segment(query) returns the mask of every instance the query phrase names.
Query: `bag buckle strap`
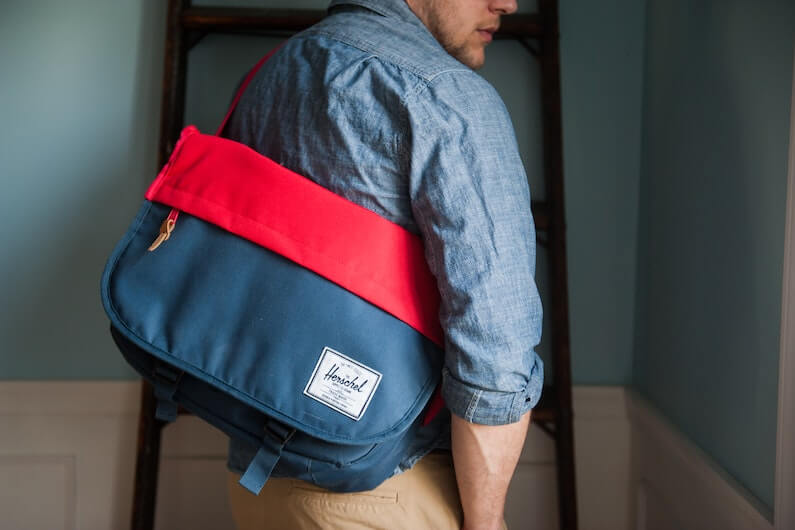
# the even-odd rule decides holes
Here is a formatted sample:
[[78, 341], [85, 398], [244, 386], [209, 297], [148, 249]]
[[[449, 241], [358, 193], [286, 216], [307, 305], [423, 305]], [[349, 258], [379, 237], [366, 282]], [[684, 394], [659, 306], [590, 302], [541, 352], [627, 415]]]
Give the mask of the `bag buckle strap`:
[[280, 422], [269, 420], [264, 427], [265, 434], [277, 441], [279, 445], [283, 447], [292, 437], [295, 433], [296, 429], [287, 426]]
[[173, 400], [185, 371], [162, 362], [158, 361], [155, 365], [153, 374], [154, 388], [154, 395], [157, 400], [156, 418], [160, 420], [170, 422], [176, 420], [178, 412], [178, 404]]
[[274, 420], [268, 420], [264, 427], [265, 436], [263, 437], [262, 444], [238, 483], [257, 496], [268, 480], [280, 457], [285, 445], [289, 442], [297, 430]]

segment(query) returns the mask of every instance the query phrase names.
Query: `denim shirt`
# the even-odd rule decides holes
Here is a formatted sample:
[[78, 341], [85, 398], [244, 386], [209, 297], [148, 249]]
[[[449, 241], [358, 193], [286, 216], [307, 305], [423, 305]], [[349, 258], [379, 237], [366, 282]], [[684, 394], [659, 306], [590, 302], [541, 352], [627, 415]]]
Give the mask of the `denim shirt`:
[[[445, 360], [442, 375], [442, 394], [449, 411], [471, 422], [492, 425], [514, 423], [539, 401], [543, 381], [543, 363], [534, 350], [541, 338], [542, 308], [535, 282], [535, 237], [528, 186], [509, 115], [495, 89], [480, 76], [448, 54], [402, 0], [332, 0], [326, 19], [290, 39], [261, 69], [241, 99], [227, 129], [227, 135], [342, 196], [422, 236], [429, 266], [436, 279], [441, 296], [440, 321], [445, 333]], [[434, 447], [449, 444], [449, 417], [441, 416], [423, 431], [397, 471], [406, 469]], [[256, 449], [231, 441], [229, 468], [242, 472]]]

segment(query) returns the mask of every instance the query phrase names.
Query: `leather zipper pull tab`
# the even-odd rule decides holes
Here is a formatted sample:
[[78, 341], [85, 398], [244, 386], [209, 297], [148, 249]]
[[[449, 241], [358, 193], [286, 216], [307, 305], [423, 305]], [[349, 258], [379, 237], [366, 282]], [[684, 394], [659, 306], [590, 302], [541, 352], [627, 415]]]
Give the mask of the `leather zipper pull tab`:
[[151, 252], [155, 250], [165, 241], [170, 237], [175, 227], [179, 211], [173, 208], [161, 225], [159, 234], [147, 250]]

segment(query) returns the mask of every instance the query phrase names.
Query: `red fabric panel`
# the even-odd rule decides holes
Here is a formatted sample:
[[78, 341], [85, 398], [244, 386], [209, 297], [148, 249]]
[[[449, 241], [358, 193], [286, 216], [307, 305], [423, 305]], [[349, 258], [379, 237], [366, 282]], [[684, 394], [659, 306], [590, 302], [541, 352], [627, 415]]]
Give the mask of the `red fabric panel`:
[[[193, 125], [185, 128], [171, 158], [146, 193], [146, 198], [172, 207], [207, 221], [271, 250], [330, 280], [400, 319], [442, 347], [443, 335], [438, 319], [439, 295], [435, 280], [427, 266], [420, 238], [399, 226], [287, 169], [244, 145], [219, 137], [202, 134]], [[172, 237], [179, 237], [177, 226]]]

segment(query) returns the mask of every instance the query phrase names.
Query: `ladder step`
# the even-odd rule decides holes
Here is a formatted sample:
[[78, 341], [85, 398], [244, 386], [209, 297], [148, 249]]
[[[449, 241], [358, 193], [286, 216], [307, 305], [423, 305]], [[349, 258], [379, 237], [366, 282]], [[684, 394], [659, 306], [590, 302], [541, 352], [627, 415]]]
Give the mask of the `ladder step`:
[[206, 32], [231, 33], [267, 31], [273, 31], [296, 32], [305, 29], [321, 20], [326, 14], [325, 10], [242, 8], [210, 7], [194, 7], [185, 9], [180, 17], [181, 25], [187, 29], [201, 30]]
[[[291, 32], [301, 31], [320, 21], [326, 14], [326, 10], [243, 8], [210, 7], [192, 7], [184, 10], [180, 17], [180, 22], [183, 28], [218, 33], [238, 33], [270, 31]], [[499, 38], [540, 38], [545, 33], [539, 14], [516, 14], [504, 18], [500, 28], [495, 36]]]

